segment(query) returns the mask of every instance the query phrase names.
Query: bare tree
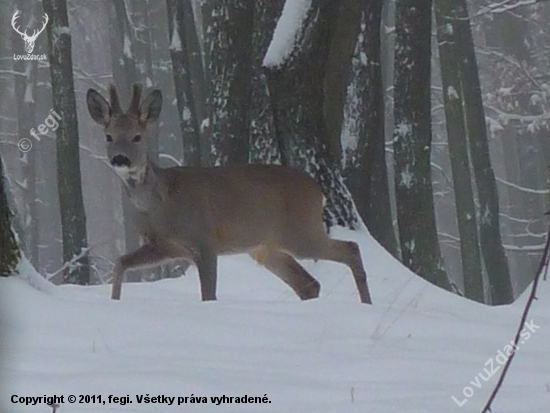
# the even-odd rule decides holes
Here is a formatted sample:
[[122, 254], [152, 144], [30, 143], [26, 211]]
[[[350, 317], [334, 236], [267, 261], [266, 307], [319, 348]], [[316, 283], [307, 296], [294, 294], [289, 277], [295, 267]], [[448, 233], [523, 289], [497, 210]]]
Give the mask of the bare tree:
[[397, 254], [396, 236], [393, 227], [390, 201], [388, 175], [385, 153], [385, 110], [381, 54], [381, 29], [383, 5], [383, 0], [376, 0], [368, 2], [357, 1], [359, 8], [356, 12], [360, 19], [358, 26], [359, 31], [351, 66], [352, 76], [348, 97], [358, 139], [357, 148], [348, 167], [348, 185], [356, 203], [358, 211], [373, 236], [393, 255]]
[[394, 138], [395, 184], [399, 233], [403, 264], [430, 282], [443, 288], [450, 289], [450, 284], [443, 265], [438, 240], [435, 217], [431, 172], [431, 144], [432, 140], [430, 83], [431, 77], [431, 38], [432, 2], [428, 0], [396, 0], [396, 31], [394, 108], [395, 126]]
[[272, 39], [274, 30], [285, 0], [256, 0], [254, 4], [254, 35], [252, 39], [253, 59], [252, 92], [252, 100], [253, 104], [250, 109], [250, 154], [251, 162], [272, 163], [280, 163], [281, 159], [273, 122], [273, 114], [270, 109], [269, 96], [266, 76], [262, 66], [265, 54]]
[[56, 131], [57, 169], [57, 176], [62, 228], [63, 250], [63, 258], [66, 263], [71, 263], [64, 276], [64, 281], [70, 283], [89, 284], [90, 278], [88, 257], [85, 253], [87, 249], [86, 215], [83, 203], [80, 164], [78, 124], [74, 88], [71, 48], [71, 37], [68, 20], [66, 0], [43, 0], [43, 6], [50, 19], [47, 29], [53, 103], [54, 110], [61, 118], [60, 125]]
[[[350, 194], [342, 179], [339, 166], [334, 163], [328, 142], [330, 138], [327, 132], [324, 109], [325, 92], [324, 83], [332, 32], [340, 2], [317, 0], [307, 9], [301, 26], [296, 28], [297, 36], [293, 47], [285, 53], [282, 61], [274, 50], [266, 56], [265, 64], [274, 119], [275, 132], [280, 149], [282, 163], [294, 168], [304, 170], [314, 177], [319, 183], [326, 199], [325, 212], [325, 222], [327, 226], [338, 225], [354, 228], [359, 228], [359, 220]], [[287, 22], [279, 21], [278, 26], [284, 32]], [[274, 38], [278, 35], [276, 30]]]
[[203, 12], [205, 19], [204, 29], [205, 35], [205, 56], [210, 83], [209, 109], [210, 113], [210, 129], [212, 136], [212, 148], [213, 164], [222, 165], [229, 163], [247, 163], [249, 159], [249, 134], [251, 95], [252, 63], [252, 41], [254, 8], [252, 0], [213, 0], [204, 4], [206, 8]]
[[484, 302], [484, 295], [482, 269], [477, 222], [477, 212], [475, 207], [473, 191], [463, 106], [463, 99], [460, 68], [456, 63], [462, 58], [457, 43], [456, 37], [459, 32], [456, 27], [457, 17], [456, 0], [435, 0], [435, 13], [437, 25], [437, 36], [442, 80], [449, 153], [451, 163], [458, 228], [460, 239], [460, 247], [465, 296], [479, 302]]
[[[39, 243], [38, 218], [36, 180], [36, 147], [26, 152], [20, 151], [19, 156], [22, 165], [23, 179], [19, 188], [23, 194], [22, 211], [22, 222], [25, 226], [22, 238], [22, 246], [28, 258], [32, 264], [38, 267], [39, 253], [38, 247]], [[15, 60], [13, 66], [15, 74], [15, 92], [17, 111], [17, 120], [18, 140], [29, 139], [29, 132], [35, 128], [36, 95], [37, 77], [37, 60]], [[17, 10], [30, 10], [24, 16], [28, 24], [22, 26], [26, 34], [27, 26], [34, 28], [40, 18], [37, 12], [37, 6], [28, 9], [28, 2], [17, 0], [16, 5]], [[23, 46], [19, 32], [12, 31], [12, 43], [14, 51]]]
[[7, 190], [4, 184], [4, 171], [2, 159], [0, 155], [0, 244], [3, 246], [0, 249], [0, 276], [9, 276], [14, 272], [20, 258], [20, 252], [11, 225], [11, 212], [8, 206], [6, 191]]
[[491, 301], [493, 305], [509, 304], [513, 301], [513, 292], [507, 259], [502, 244], [500, 229], [500, 214], [499, 201], [495, 178], [491, 162], [487, 134], [487, 130], [477, 63], [466, 0], [455, 0], [457, 17], [456, 21], [458, 46], [460, 50], [461, 60], [459, 58], [466, 119], [466, 126], [478, 198], [480, 206], [479, 229], [481, 250], [490, 286]]
[[190, 13], [192, 18], [193, 11], [191, 5], [191, 0], [167, 0], [168, 27], [170, 42], [170, 49], [180, 124], [183, 138], [183, 157], [185, 165], [194, 166], [201, 166], [201, 137], [199, 121], [196, 111], [195, 95], [192, 86], [192, 82], [190, 65], [191, 61], [186, 30], [186, 22], [191, 20], [185, 16]]

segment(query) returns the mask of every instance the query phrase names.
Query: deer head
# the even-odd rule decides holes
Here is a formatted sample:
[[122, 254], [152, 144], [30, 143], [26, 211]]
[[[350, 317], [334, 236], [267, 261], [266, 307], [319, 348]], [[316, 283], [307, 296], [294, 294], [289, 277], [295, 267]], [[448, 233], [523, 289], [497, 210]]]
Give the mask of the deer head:
[[13, 16], [11, 21], [13, 29], [19, 34], [20, 34], [25, 43], [25, 49], [27, 53], [32, 53], [35, 45], [35, 42], [38, 36], [45, 28], [49, 20], [48, 16], [45, 12], [44, 17], [44, 22], [42, 28], [39, 30], [34, 30], [31, 36], [27, 35], [26, 30], [22, 33], [16, 25], [16, 21], [20, 14], [20, 10], [16, 10]]
[[151, 133], [150, 124], [158, 120], [162, 107], [162, 95], [160, 90], [154, 90], [141, 102], [141, 85], [134, 83], [130, 105], [126, 112], [122, 111], [115, 86], [111, 85], [109, 89], [110, 104], [97, 91], [90, 89], [87, 94], [87, 104], [89, 112], [95, 122], [103, 126], [106, 140], [108, 160], [118, 174], [125, 180], [129, 175], [140, 174], [147, 165], [147, 142]]

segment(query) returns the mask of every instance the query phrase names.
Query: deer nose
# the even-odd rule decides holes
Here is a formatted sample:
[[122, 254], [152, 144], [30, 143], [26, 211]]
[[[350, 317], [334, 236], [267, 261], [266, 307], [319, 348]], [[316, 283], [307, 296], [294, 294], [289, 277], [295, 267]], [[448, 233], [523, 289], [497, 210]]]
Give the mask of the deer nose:
[[129, 167], [131, 166], [131, 162], [129, 158], [123, 155], [119, 154], [112, 158], [111, 163], [113, 167]]

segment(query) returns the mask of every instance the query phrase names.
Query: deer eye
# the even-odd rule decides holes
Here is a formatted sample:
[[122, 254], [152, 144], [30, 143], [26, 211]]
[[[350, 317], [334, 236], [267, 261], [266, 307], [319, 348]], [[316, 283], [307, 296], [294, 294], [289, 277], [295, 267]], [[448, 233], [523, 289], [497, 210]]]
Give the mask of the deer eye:
[[112, 136], [108, 134], [106, 136], [106, 141], [108, 142], [112, 142], [113, 140]]
[[134, 139], [133, 137], [133, 142], [137, 143], [141, 141], [141, 135], [135, 135]]

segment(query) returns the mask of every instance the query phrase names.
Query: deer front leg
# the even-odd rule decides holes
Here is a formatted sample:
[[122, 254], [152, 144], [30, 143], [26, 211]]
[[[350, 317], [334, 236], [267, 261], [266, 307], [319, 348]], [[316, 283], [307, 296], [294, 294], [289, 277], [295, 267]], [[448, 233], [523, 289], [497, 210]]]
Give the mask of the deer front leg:
[[117, 261], [113, 270], [114, 274], [111, 299], [118, 300], [120, 299], [122, 282], [125, 271], [129, 269], [141, 268], [153, 266], [157, 265], [170, 258], [156, 247], [150, 244], [144, 244], [136, 250], [120, 257]]
[[209, 250], [202, 250], [195, 261], [198, 269], [202, 301], [212, 301], [216, 300], [217, 272], [217, 255], [213, 252]]

